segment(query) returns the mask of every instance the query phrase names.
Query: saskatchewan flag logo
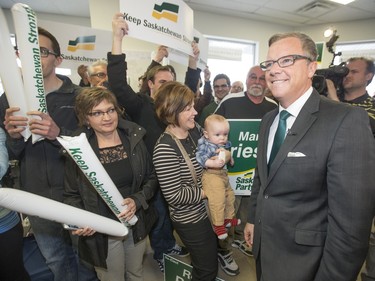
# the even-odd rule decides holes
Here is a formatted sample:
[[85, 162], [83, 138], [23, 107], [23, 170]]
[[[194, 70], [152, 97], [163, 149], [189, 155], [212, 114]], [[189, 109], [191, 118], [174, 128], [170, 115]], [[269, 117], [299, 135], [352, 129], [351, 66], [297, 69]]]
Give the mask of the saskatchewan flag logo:
[[177, 23], [178, 17], [179, 6], [171, 3], [165, 2], [164, 1], [161, 5], [157, 5], [157, 4], [154, 5], [154, 9], [152, 15], [154, 18], [159, 19], [164, 18], [170, 20]]
[[94, 35], [90, 36], [80, 36], [78, 37], [74, 40], [69, 40], [68, 47], [68, 51], [70, 51], [74, 52], [78, 49], [89, 50], [94, 50], [95, 48], [95, 44], [96, 36]]

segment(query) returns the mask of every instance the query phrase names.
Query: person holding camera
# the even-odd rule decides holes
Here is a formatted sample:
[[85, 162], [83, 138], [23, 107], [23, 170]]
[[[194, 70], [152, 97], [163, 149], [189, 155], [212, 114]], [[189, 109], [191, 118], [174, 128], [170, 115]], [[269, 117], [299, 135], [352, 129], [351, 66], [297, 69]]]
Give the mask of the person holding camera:
[[375, 68], [374, 61], [371, 59], [363, 57], [351, 57], [347, 62], [346, 66], [349, 70], [348, 74], [344, 77], [343, 81], [343, 85], [344, 93], [342, 97], [338, 97], [335, 87], [331, 81], [327, 79], [328, 98], [335, 100], [351, 104], [355, 106], [359, 106], [365, 109], [369, 115], [371, 128], [375, 137], [375, 99], [368, 94], [366, 88], [371, 82], [374, 76]]
[[[375, 99], [368, 94], [366, 88], [371, 82], [374, 76], [375, 70], [374, 60], [362, 57], [354, 57], [347, 60], [347, 65], [349, 72], [347, 76], [343, 79], [344, 97], [343, 102], [349, 103], [355, 106], [363, 107], [367, 112], [369, 116], [371, 128], [374, 136], [375, 136]], [[375, 229], [373, 226], [369, 242], [369, 250], [367, 256], [365, 269], [361, 274], [361, 281], [375, 280]]]

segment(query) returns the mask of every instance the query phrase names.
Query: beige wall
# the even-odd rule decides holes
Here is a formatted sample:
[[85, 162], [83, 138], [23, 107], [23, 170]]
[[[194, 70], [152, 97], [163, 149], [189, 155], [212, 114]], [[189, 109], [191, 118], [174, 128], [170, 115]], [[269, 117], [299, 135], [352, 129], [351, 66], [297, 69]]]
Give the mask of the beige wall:
[[[345, 22], [311, 26], [304, 26], [301, 30], [310, 36], [314, 40], [317, 42], [326, 42], [326, 41], [323, 35], [324, 30], [325, 30], [331, 26], [334, 26], [337, 30], [337, 34], [340, 36], [337, 42], [342, 42], [365, 41], [375, 41], [375, 29], [373, 28], [375, 25], [375, 18], [366, 20]], [[332, 59], [333, 55], [328, 52], [325, 47], [323, 55], [322, 67], [328, 67]]]
[[[269, 37], [278, 32], [299, 31], [306, 33], [316, 42], [327, 42], [323, 35], [324, 30], [331, 26], [335, 26], [340, 36], [339, 41], [343, 42], [354, 41], [375, 40], [375, 29], [370, 27], [375, 26], [375, 18], [370, 20], [356, 21], [309, 26], [293, 27], [284, 25], [265, 23], [244, 19], [196, 11], [194, 14], [194, 24], [196, 29], [205, 35], [224, 37], [257, 42], [259, 45], [258, 62], [263, 61], [266, 57]], [[114, 14], [119, 8], [118, 1], [112, 0], [108, 1], [94, 0], [90, 0], [91, 23], [93, 28], [102, 28], [110, 30], [111, 26], [107, 18]], [[127, 50], [145, 50], [152, 51], [155, 45], [132, 39], [128, 38], [126, 42]], [[327, 67], [332, 59], [332, 55], [324, 47], [321, 67]], [[177, 66], [179, 80], [183, 79], [185, 69]]]
[[[194, 22], [195, 28], [205, 35], [224, 37], [253, 41], [259, 43], [259, 54], [258, 61], [260, 62], [264, 60], [266, 56], [268, 48], [268, 38], [275, 33], [290, 31], [290, 27], [274, 24], [264, 23], [243, 19], [219, 15], [212, 14], [204, 12], [194, 12]], [[217, 25], [219, 21], [221, 24]]]
[[[300, 31], [306, 33], [310, 36], [317, 42], [325, 42], [323, 35], [324, 30], [330, 26], [335, 26], [340, 36], [339, 42], [358, 41], [375, 40], [375, 18], [370, 20], [356, 21], [309, 26], [295, 27], [260, 22], [196, 11], [194, 14], [194, 20], [195, 28], [205, 35], [224, 37], [259, 42], [259, 53], [258, 62], [262, 61], [266, 58], [268, 38], [275, 33], [279, 32], [294, 31]], [[41, 19], [73, 24], [88, 26], [95, 28], [107, 30], [111, 30], [111, 20], [114, 13], [119, 10], [119, 2], [115, 0], [89, 0], [91, 18], [70, 17], [58, 15], [38, 13], [37, 16]], [[132, 87], [136, 87], [137, 79], [147, 67], [150, 61], [149, 58], [135, 61], [128, 54], [128, 67], [130, 80]], [[138, 40], [126, 38], [124, 42], [124, 52], [132, 53], [133, 52], [141, 52], [144, 54], [149, 54], [158, 47], [153, 44]], [[183, 82], [186, 70], [185, 66], [177, 65], [173, 65], [176, 66], [178, 81]], [[323, 59], [321, 67], [327, 67], [332, 59], [332, 55], [324, 48]], [[11, 20], [10, 10], [4, 10], [9, 23], [11, 32], [14, 32]], [[110, 50], [110, 43], [107, 50]]]
[[[306, 33], [316, 42], [327, 42], [326, 38], [324, 38], [323, 33], [328, 27], [333, 26], [337, 29], [339, 36], [340, 34], [339, 42], [375, 40], [375, 27], [375, 18], [368, 20], [334, 23], [321, 25], [294, 27], [265, 23], [213, 14], [202, 12], [194, 12], [194, 20], [195, 28], [205, 35], [212, 35], [231, 38], [242, 39], [259, 42], [259, 62], [265, 60], [267, 54], [269, 37], [278, 32], [298, 31]], [[322, 66], [327, 68], [332, 59], [332, 55], [324, 48]], [[219, 21], [226, 24], [217, 25]]]

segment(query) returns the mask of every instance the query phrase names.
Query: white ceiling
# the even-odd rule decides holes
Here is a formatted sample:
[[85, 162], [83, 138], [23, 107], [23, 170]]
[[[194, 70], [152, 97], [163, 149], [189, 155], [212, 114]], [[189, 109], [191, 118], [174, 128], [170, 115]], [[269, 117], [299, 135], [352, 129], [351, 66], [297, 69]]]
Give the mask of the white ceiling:
[[[375, 18], [375, 0], [357, 0], [345, 6], [331, 2], [327, 0], [184, 0], [193, 10], [210, 12], [212, 13], [268, 22], [290, 26], [295, 26], [321, 24], [327, 24], [345, 21], [359, 20]], [[86, 17], [89, 17], [89, 0], [0, 0], [0, 6], [4, 8], [11, 8], [12, 5], [18, 2], [24, 3], [30, 6], [37, 12]]]

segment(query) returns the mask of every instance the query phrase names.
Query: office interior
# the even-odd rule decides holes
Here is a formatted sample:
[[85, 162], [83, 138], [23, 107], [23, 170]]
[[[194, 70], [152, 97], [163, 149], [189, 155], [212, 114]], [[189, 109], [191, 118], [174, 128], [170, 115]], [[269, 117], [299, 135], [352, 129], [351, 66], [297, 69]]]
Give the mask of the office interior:
[[[268, 47], [268, 39], [274, 34], [280, 32], [299, 31], [308, 34], [315, 42], [326, 42], [327, 40], [322, 33], [330, 26], [334, 26], [340, 35], [339, 42], [375, 42], [375, 12], [373, 18], [368, 19], [340, 22], [342, 21], [310, 25], [296, 26], [270, 23], [265, 21], [234, 17], [202, 11], [194, 10], [194, 27], [200, 32], [205, 35], [238, 40], [246, 40], [258, 43], [256, 62], [258, 63], [266, 59]], [[38, 19], [78, 25], [111, 31], [111, 21], [113, 16], [119, 9], [119, 1], [115, 0], [89, 0], [90, 17], [80, 17], [55, 14], [49, 14], [36, 11]], [[255, 263], [253, 257], [246, 257], [237, 250], [233, 249], [235, 259], [239, 265], [241, 273], [237, 276], [233, 277], [229, 277], [219, 270], [219, 277], [225, 280], [245, 280], [249, 281], [256, 280], [255, 273]], [[157, 264], [153, 261], [151, 248], [149, 246], [145, 263], [145, 280], [164, 280], [164, 276], [159, 270]], [[150, 43], [126, 37], [126, 41], [123, 45], [124, 53], [136, 50], [141, 50], [150, 53], [155, 50], [155, 45]], [[132, 64], [128, 63], [129, 79], [133, 88], [137, 89], [137, 79], [141, 73], [131, 72]], [[328, 67], [333, 56], [324, 48], [322, 61], [319, 68], [324, 68]], [[175, 66], [177, 73], [177, 80], [183, 82], [186, 70], [186, 66], [172, 64]], [[14, 32], [11, 13], [9, 9], [3, 9], [7, 19], [10, 31]], [[75, 83], [79, 84], [79, 77], [73, 69], [71, 80]], [[143, 69], [147, 68], [149, 62], [144, 62]], [[111, 47], [111, 42], [108, 42], [108, 52]], [[189, 262], [189, 258], [182, 258], [183, 261]], [[373, 1], [368, 1], [369, 5], [375, 5]], [[244, 81], [246, 74], [244, 73]]]
[[[339, 35], [338, 42], [375, 42], [375, 30], [372, 28], [375, 23], [375, 12], [373, 17], [360, 20], [344, 21], [346, 22], [338, 21], [327, 23], [307, 25], [303, 25], [271, 23], [266, 20], [256, 20], [214, 13], [193, 9], [194, 13], [194, 28], [198, 30], [203, 35], [231, 40], [239, 40], [255, 42], [257, 46], [255, 63], [260, 63], [266, 59], [268, 47], [268, 39], [274, 34], [280, 32], [299, 31], [307, 34], [316, 42], [326, 42], [329, 40], [323, 36], [324, 31], [330, 27], [334, 27]], [[97, 0], [87, 0], [89, 4], [90, 17], [82, 17], [62, 15], [57, 12], [53, 14], [45, 13], [36, 11], [38, 19], [82, 26], [111, 31], [111, 21], [114, 13], [119, 11], [119, 0], [113, 0], [103, 1]], [[151, 53], [156, 50], [156, 45], [148, 42], [130, 38], [125, 38], [123, 46], [124, 52], [141, 51]], [[138, 71], [132, 71], [132, 69], [146, 69], [150, 61], [149, 60], [133, 61], [128, 57], [128, 80], [133, 88], [137, 89], [137, 78], [142, 74]], [[324, 46], [322, 60], [318, 68], [327, 68], [330, 64], [332, 59], [332, 55]], [[176, 69], [178, 81], [183, 82], [186, 70], [186, 66], [177, 64], [171, 63]], [[3, 9], [7, 20], [10, 31], [14, 33], [13, 21], [11, 13], [9, 9]], [[79, 83], [79, 77], [75, 70], [72, 70], [72, 82]], [[356, 0], [363, 1], [369, 5], [369, 11], [375, 10], [375, 4], [368, 0]], [[111, 47], [111, 42], [108, 42], [108, 52]], [[0, 1], [0, 6], [2, 2], [10, 2], [5, 0]], [[245, 80], [246, 74], [245, 72], [242, 79]], [[31, 8], [33, 1], [29, 1]], [[19, 1], [11, 0], [15, 3]], [[189, 1], [184, 1], [189, 5]]]

